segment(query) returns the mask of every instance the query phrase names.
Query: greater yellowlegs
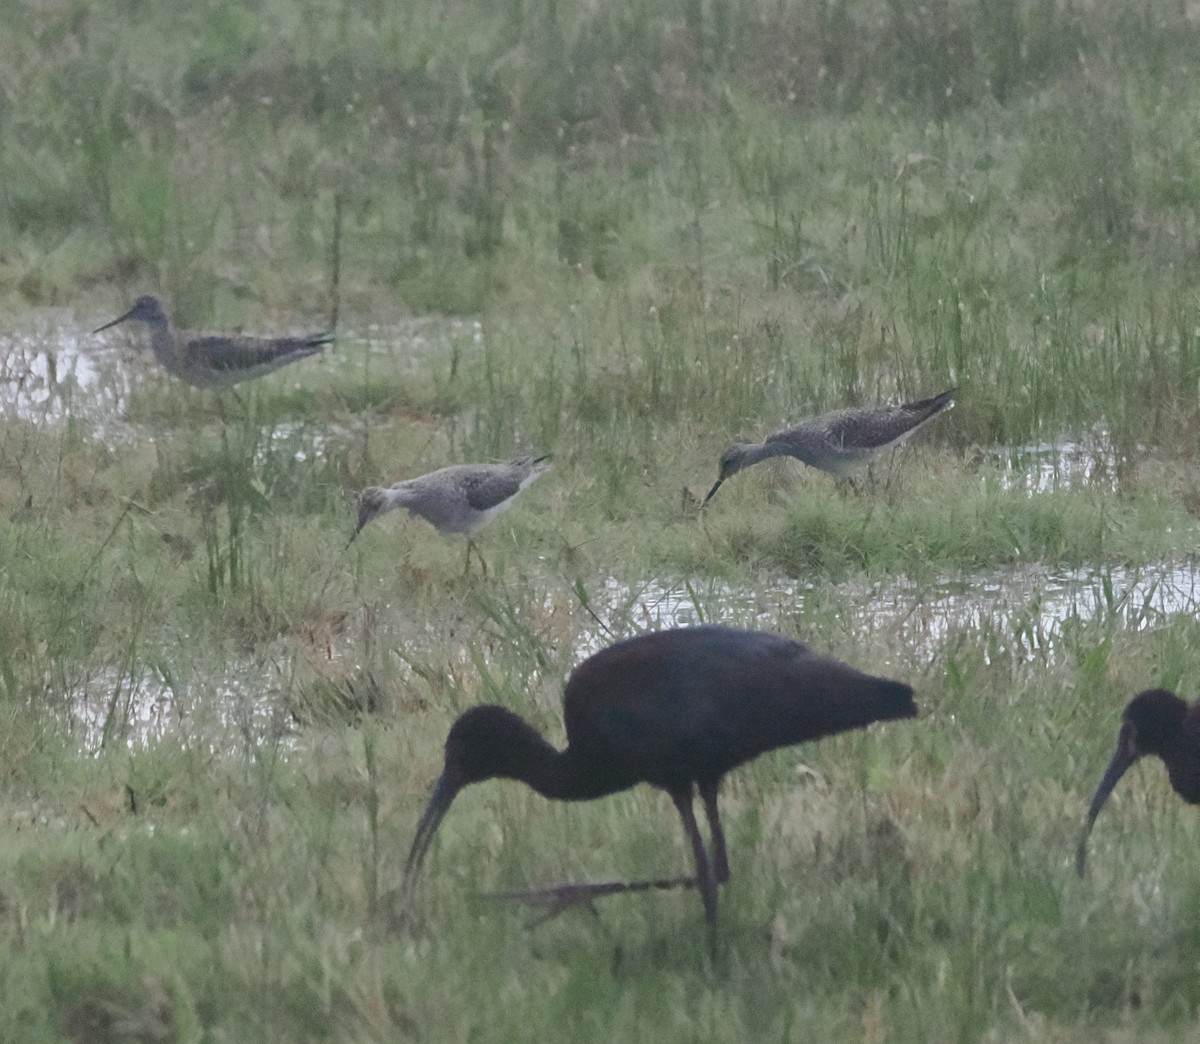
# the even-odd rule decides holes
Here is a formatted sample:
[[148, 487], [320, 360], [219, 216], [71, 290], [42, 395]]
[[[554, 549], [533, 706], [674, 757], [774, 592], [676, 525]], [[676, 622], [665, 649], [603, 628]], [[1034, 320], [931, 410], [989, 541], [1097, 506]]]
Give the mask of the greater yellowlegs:
[[849, 408], [837, 410], [807, 420], [769, 436], [762, 443], [737, 443], [727, 449], [720, 459], [718, 479], [705, 498], [706, 504], [725, 480], [742, 469], [769, 458], [779, 456], [791, 456], [811, 466], [842, 478], [884, 450], [899, 444], [953, 404], [954, 388], [936, 396], [902, 405], [873, 408]]
[[151, 295], [142, 295], [127, 312], [92, 332], [97, 333], [126, 321], [139, 321], [150, 327], [150, 345], [158, 361], [169, 373], [196, 387], [218, 389], [269, 373], [290, 363], [317, 353], [334, 339], [327, 333], [296, 337], [262, 338], [234, 335], [197, 335], [175, 329], [158, 299]]
[[527, 455], [502, 463], [452, 465], [424, 475], [398, 482], [389, 487], [368, 487], [360, 493], [358, 522], [355, 537], [370, 520], [390, 510], [403, 508], [427, 521], [444, 534], [466, 535], [468, 564], [475, 534], [510, 506], [515, 496], [538, 478], [550, 465], [550, 455]]

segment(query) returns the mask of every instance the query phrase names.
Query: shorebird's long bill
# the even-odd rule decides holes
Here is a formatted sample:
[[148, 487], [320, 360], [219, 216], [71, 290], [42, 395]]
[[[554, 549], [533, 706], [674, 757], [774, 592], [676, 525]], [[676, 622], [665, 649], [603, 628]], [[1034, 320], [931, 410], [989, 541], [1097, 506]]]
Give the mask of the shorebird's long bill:
[[358, 520], [354, 532], [350, 537], [346, 545], [347, 549], [353, 543], [368, 521], [374, 517], [374, 513], [368, 513], [364, 508], [360, 507]]
[[707, 503], [721, 486], [724, 480], [723, 478], [719, 478], [710, 490], [704, 499], [701, 506]]
[[380, 513], [377, 505], [364, 498], [360, 503], [359, 507], [358, 518], [355, 532], [355, 536], [374, 518]]
[[355, 530], [347, 542], [346, 548], [349, 548], [366, 524], [380, 513], [379, 504], [376, 499], [372, 497], [373, 490], [369, 488], [360, 494], [358, 508], [358, 517]]
[[415, 883], [422, 862], [427, 852], [433, 837], [460, 788], [448, 779], [444, 772], [436, 782], [428, 804], [418, 824], [413, 842], [406, 861], [405, 869], [404, 886], [406, 890], [411, 889]]
[[358, 515], [355, 536], [371, 521], [386, 511], [389, 503], [387, 495], [388, 491], [379, 487], [368, 487], [360, 492], [358, 503]]
[[92, 331], [95, 334], [112, 327], [128, 319], [133, 313], [134, 309], [131, 308], [130, 310], [113, 320]]
[[1118, 782], [1139, 755], [1133, 728], [1129, 723], [1125, 723], [1121, 729], [1116, 750], [1092, 798], [1083, 831], [1079, 843], [1076, 856], [1076, 871], [1082, 876], [1085, 870], [1087, 841], [1098, 814]]

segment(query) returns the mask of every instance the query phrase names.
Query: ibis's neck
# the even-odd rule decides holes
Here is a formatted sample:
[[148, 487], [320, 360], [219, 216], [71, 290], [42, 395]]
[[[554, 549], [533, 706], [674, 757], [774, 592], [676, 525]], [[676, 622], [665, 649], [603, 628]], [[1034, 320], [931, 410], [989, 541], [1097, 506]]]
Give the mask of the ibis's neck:
[[588, 800], [626, 789], [633, 783], [581, 757], [569, 747], [562, 751], [555, 750], [531, 725], [518, 736], [511, 737], [501, 758], [502, 763], [494, 775], [523, 782], [545, 797], [558, 800]]

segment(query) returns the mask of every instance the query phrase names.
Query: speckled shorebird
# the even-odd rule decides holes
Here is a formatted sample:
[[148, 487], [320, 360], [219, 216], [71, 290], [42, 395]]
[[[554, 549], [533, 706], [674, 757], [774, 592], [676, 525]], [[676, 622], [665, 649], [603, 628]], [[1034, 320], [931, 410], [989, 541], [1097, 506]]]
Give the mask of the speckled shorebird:
[[538, 478], [550, 465], [550, 455], [527, 455], [502, 463], [452, 465], [422, 476], [401, 481], [389, 487], [368, 487], [360, 494], [358, 523], [355, 535], [371, 520], [392, 509], [403, 508], [427, 521], [442, 533], [464, 535], [468, 538], [466, 564], [469, 569], [470, 552], [474, 548], [485, 571], [487, 567], [472, 540], [475, 534], [510, 506], [515, 496]]
[[1135, 761], [1146, 755], [1156, 755], [1164, 762], [1172, 787], [1183, 800], [1192, 804], [1200, 804], [1200, 699], [1190, 705], [1173, 693], [1163, 689], [1151, 689], [1136, 695], [1125, 708], [1115, 751], [1091, 801], [1076, 856], [1077, 871], [1082, 875], [1085, 869], [1087, 840], [1098, 814], [1118, 782]]
[[126, 321], [139, 321], [150, 327], [150, 346], [158, 361], [169, 373], [196, 387], [218, 389], [267, 374], [290, 363], [317, 353], [333, 340], [333, 335], [325, 333], [298, 337], [263, 338], [234, 335], [197, 335], [175, 329], [158, 299], [150, 294], [138, 298], [127, 312], [92, 332], [97, 333]]
[[897, 406], [840, 409], [810, 419], [771, 435], [760, 443], [737, 443], [725, 451], [720, 460], [718, 479], [704, 500], [706, 504], [725, 480], [742, 469], [769, 458], [779, 456], [791, 456], [811, 466], [840, 477], [845, 476], [884, 450], [898, 445], [952, 405], [955, 388], [933, 397]]

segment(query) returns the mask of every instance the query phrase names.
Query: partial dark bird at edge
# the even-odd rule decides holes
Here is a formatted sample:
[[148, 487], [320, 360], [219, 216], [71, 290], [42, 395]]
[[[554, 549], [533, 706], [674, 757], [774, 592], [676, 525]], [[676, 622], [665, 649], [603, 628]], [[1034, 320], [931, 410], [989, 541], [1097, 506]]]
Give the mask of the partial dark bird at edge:
[[1155, 755], [1164, 762], [1172, 787], [1183, 800], [1192, 804], [1200, 804], [1200, 699], [1189, 706], [1183, 699], [1165, 689], [1150, 689], [1135, 696], [1125, 709], [1115, 752], [1091, 800], [1076, 855], [1076, 867], [1079, 874], [1084, 875], [1088, 840], [1097, 817], [1118, 782], [1135, 761], [1146, 755]]

